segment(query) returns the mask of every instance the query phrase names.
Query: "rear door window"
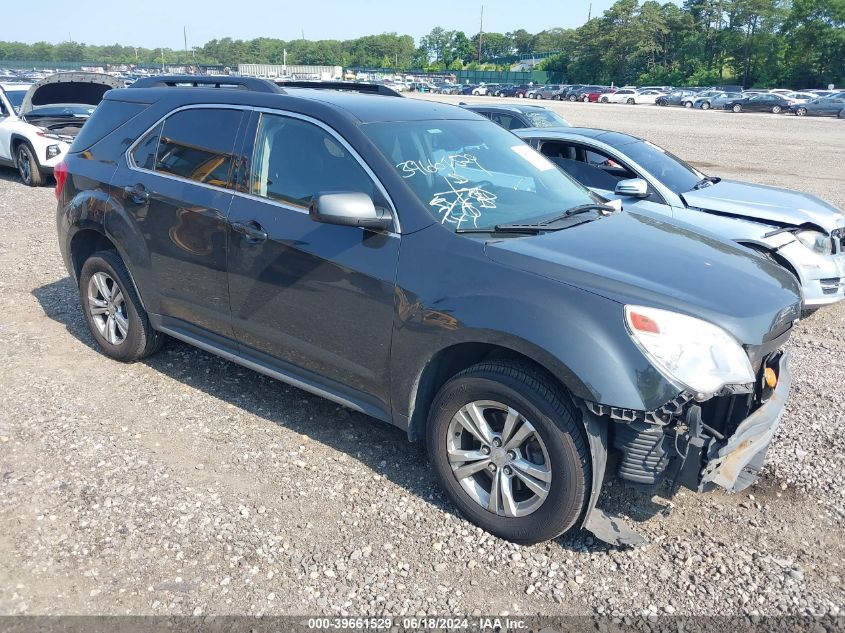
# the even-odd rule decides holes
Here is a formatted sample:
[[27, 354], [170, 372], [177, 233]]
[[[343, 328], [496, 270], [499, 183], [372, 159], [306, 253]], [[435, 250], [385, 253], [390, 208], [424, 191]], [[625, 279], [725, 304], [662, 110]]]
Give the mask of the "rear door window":
[[152, 171], [155, 169], [155, 162], [162, 126], [162, 122], [153, 129], [147, 133], [131, 152], [132, 160], [137, 167]]
[[155, 164], [155, 172], [181, 177], [200, 183], [227, 188], [231, 188], [233, 171], [235, 162], [234, 157], [235, 143], [243, 114], [240, 110], [200, 108], [178, 112], [165, 120], [158, 145]]

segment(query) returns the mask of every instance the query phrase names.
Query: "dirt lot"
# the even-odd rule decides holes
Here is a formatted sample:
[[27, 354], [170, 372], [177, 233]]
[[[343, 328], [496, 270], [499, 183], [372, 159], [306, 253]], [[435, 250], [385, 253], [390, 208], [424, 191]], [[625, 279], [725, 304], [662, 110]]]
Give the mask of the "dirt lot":
[[[518, 547], [489, 536], [459, 518], [435, 485], [421, 450], [395, 429], [177, 342], [146, 362], [124, 366], [97, 353], [80, 313], [76, 291], [61, 263], [56, 245], [53, 191], [22, 187], [11, 170], [0, 171], [0, 613], [196, 614], [227, 613], [305, 614], [638, 613], [718, 614], [845, 613], [845, 430], [845, 304], [819, 312], [800, 324], [791, 344], [795, 389], [762, 482], [742, 495], [684, 493], [669, 503], [611, 486], [607, 509], [626, 515], [650, 543], [636, 550], [611, 550], [583, 533], [534, 547]], [[651, 139], [712, 173], [813, 191], [844, 208], [845, 121], [588, 104], [554, 104], [574, 124], [612, 127]]]

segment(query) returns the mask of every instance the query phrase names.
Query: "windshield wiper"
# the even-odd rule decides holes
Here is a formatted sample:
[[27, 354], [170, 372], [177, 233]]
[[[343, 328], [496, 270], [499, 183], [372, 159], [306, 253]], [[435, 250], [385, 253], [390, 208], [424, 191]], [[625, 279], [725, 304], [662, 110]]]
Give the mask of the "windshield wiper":
[[721, 179], [717, 177], [707, 176], [699, 181], [693, 188], [693, 190], [697, 190], [702, 188], [706, 186], [709, 186], [713, 184], [717, 184]]
[[615, 208], [608, 205], [596, 203], [587, 203], [572, 207], [565, 212], [540, 222], [524, 223], [512, 223], [498, 224], [491, 227], [456, 229], [456, 233], [507, 233], [538, 234], [545, 231], [560, 230], [591, 221], [591, 219], [583, 219], [565, 223], [562, 221], [590, 211], [599, 211], [603, 216], [618, 212]]

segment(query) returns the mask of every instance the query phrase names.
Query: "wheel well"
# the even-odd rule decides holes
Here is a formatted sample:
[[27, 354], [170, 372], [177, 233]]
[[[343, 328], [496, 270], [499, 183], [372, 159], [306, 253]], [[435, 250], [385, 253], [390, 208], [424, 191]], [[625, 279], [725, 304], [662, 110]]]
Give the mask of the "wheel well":
[[790, 262], [774, 250], [765, 247], [755, 243], [740, 242], [738, 243], [761, 254], [770, 259], [793, 274], [800, 284], [800, 277], [797, 271]]
[[565, 386], [545, 367], [528, 356], [514, 350], [493, 344], [479, 343], [460, 343], [440, 351], [430, 360], [421, 373], [410, 402], [408, 434], [411, 441], [418, 441], [424, 437], [429, 407], [440, 388], [450, 379], [461, 371], [481, 362], [496, 359], [509, 359], [530, 365], [547, 376], [565, 391]]
[[92, 229], [84, 229], [77, 232], [72, 239], [70, 247], [71, 255], [76, 279], [78, 282], [82, 267], [87, 259], [96, 252], [103, 250], [116, 250], [115, 246], [106, 236], [99, 232]]

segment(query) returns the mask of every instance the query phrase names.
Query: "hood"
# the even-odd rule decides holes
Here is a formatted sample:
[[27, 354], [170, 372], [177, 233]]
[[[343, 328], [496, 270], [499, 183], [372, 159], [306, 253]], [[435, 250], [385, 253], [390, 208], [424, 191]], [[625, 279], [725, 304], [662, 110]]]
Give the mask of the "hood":
[[720, 325], [746, 345], [761, 345], [771, 330], [780, 330], [800, 316], [800, 295], [796, 280], [782, 268], [755, 254], [730, 243], [692, 232], [660, 219], [624, 212], [569, 228], [536, 236], [489, 241], [485, 249], [487, 256], [496, 262], [572, 285], [621, 303], [646, 305], [685, 313]]
[[836, 228], [845, 226], [845, 214], [834, 206], [813, 195], [775, 187], [728, 180], [722, 180], [715, 184], [681, 194], [685, 202], [688, 206], [716, 212], [768, 221], [781, 225], [796, 226], [812, 224], [824, 229], [828, 233]]
[[19, 111], [20, 115], [24, 116], [35, 107], [52, 104], [84, 104], [94, 106], [98, 105], [107, 91], [113, 89], [123, 88], [123, 81], [112, 76], [99, 73], [71, 72], [54, 74], [38, 81], [32, 85], [24, 98]]

